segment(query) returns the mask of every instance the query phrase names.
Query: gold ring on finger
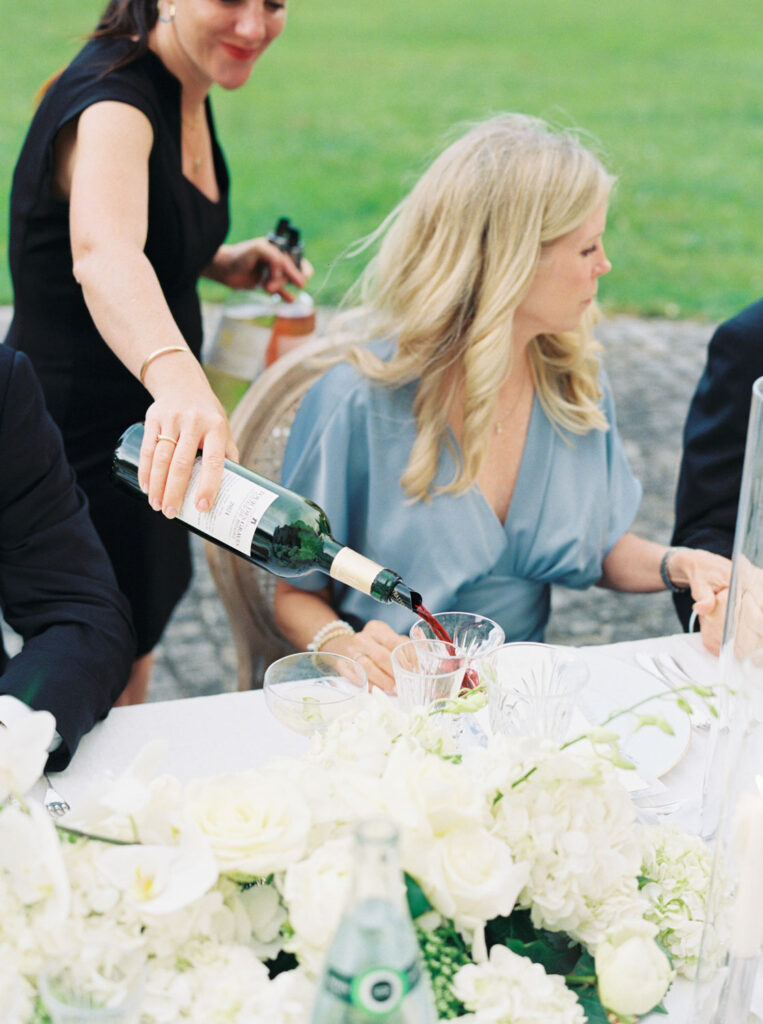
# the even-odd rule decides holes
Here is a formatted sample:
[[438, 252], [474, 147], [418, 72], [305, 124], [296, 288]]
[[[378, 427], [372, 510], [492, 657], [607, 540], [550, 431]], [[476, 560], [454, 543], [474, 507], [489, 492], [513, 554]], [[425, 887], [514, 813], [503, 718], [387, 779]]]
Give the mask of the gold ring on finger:
[[157, 445], [161, 441], [165, 441], [170, 442], [174, 446], [178, 444], [177, 440], [167, 435], [163, 434], [158, 434], [156, 440]]

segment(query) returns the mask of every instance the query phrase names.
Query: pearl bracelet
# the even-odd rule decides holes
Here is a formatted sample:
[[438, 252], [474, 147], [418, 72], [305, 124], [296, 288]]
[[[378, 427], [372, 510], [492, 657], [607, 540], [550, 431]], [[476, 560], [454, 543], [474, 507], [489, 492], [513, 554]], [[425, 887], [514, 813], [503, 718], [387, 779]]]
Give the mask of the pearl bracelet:
[[336, 619], [328, 623], [321, 627], [307, 646], [307, 650], [313, 652], [319, 652], [326, 643], [339, 636], [349, 634], [354, 634], [355, 630], [350, 624], [342, 620]]

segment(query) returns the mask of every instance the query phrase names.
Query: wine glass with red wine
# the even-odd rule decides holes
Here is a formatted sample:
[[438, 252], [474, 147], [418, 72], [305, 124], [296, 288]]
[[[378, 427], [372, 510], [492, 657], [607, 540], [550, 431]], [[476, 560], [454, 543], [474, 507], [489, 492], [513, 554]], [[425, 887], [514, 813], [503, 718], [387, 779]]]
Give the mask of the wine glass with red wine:
[[505, 640], [504, 630], [495, 622], [487, 617], [474, 613], [456, 611], [452, 612], [429, 613], [427, 617], [420, 618], [410, 627], [409, 636], [414, 640], [429, 640], [434, 639], [447, 640], [453, 644], [454, 653], [467, 659], [464, 688], [473, 688], [483, 681], [480, 676], [480, 659], [504, 644]]

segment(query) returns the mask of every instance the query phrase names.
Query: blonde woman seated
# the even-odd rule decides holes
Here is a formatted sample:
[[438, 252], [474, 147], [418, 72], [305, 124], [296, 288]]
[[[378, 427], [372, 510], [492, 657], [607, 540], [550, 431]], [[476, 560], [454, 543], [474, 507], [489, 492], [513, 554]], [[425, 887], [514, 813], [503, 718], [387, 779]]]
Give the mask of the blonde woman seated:
[[[335, 536], [376, 561], [399, 571], [433, 611], [476, 611], [501, 623], [508, 640], [542, 640], [549, 615], [551, 583], [582, 589], [593, 584], [634, 593], [688, 587], [702, 614], [711, 613], [717, 591], [728, 585], [730, 561], [705, 551], [668, 548], [629, 533], [642, 493], [624, 454], [607, 379], [600, 369], [593, 332], [599, 278], [611, 270], [602, 241], [613, 180], [596, 157], [571, 134], [553, 132], [544, 122], [521, 115], [502, 115], [477, 125], [440, 155], [381, 228], [384, 242], [362, 278], [365, 338], [310, 389], [295, 419], [282, 471], [285, 485], [315, 500], [327, 512]], [[324, 649], [358, 658], [376, 686], [393, 687], [389, 655], [413, 622], [411, 613], [396, 605], [387, 606], [316, 574], [295, 584], [278, 581], [275, 610], [279, 626], [290, 641], [302, 649], [318, 635]], [[325, 628], [337, 618], [349, 625]]]

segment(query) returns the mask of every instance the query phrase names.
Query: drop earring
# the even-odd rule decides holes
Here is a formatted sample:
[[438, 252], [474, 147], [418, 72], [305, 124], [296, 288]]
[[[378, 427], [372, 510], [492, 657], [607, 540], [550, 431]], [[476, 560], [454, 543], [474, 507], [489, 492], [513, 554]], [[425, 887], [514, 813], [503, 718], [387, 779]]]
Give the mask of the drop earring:
[[160, 0], [157, 4], [157, 12], [158, 20], [163, 23], [171, 23], [174, 19], [176, 11], [174, 0], [172, 0], [167, 6], [167, 15], [162, 15], [162, 2]]

